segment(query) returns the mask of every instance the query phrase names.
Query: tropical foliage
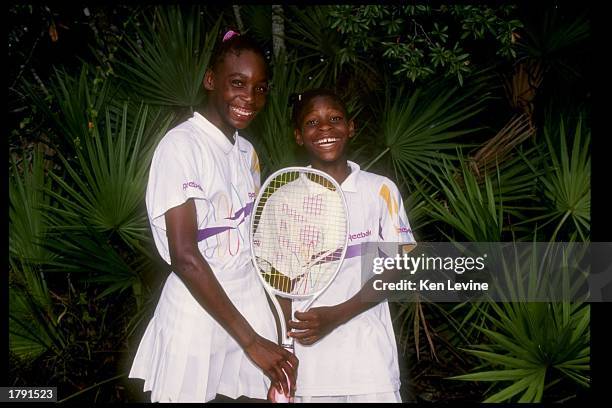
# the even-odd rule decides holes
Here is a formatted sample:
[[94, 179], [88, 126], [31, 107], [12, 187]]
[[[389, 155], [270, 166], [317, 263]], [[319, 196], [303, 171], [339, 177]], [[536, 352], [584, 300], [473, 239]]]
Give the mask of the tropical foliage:
[[[275, 32], [270, 6], [168, 5], [61, 7], [40, 5], [10, 6], [9, 59], [13, 62], [9, 74], [9, 339], [12, 385], [44, 384], [60, 386], [60, 400], [84, 402], [145, 400], [140, 387], [125, 378], [129, 364], [168, 270], [153, 246], [144, 205], [145, 186], [153, 148], [166, 131], [199, 108], [205, 97], [200, 84], [221, 27], [241, 25], [268, 49], [272, 75], [268, 104], [246, 133], [258, 150], [263, 174], [304, 160], [292, 137], [289, 94], [316, 86], [335, 88], [346, 100], [357, 131], [350, 145], [350, 157], [365, 169], [391, 177], [399, 186], [417, 241], [536, 242], [560, 241], [589, 242], [591, 220], [589, 90], [584, 79], [583, 49], [591, 28], [583, 10], [545, 10], [532, 14], [518, 6], [332, 6], [284, 6], [284, 33]], [[393, 305], [402, 360], [402, 397], [409, 401], [540, 402], [582, 398], [590, 386], [590, 306], [576, 301], [537, 303], [431, 303], [418, 298]], [[285, 51], [272, 52], [273, 37], [284, 42]], [[59, 56], [62, 45], [71, 50]]]

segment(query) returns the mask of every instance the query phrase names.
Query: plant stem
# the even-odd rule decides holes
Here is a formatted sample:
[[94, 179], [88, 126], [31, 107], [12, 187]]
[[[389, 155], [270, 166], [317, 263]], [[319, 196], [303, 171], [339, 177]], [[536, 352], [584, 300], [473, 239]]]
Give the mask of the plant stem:
[[128, 373], [126, 372], [110, 378], [95, 384], [91, 386], [77, 392], [59, 401], [58, 402], [58, 403], [62, 403], [79, 395], [89, 391], [102, 385], [106, 383], [111, 382], [122, 377], [127, 375]]
[[391, 149], [388, 147], [374, 159], [366, 166], [365, 166], [363, 170], [365, 171], [367, 170], [374, 164], [384, 155]]

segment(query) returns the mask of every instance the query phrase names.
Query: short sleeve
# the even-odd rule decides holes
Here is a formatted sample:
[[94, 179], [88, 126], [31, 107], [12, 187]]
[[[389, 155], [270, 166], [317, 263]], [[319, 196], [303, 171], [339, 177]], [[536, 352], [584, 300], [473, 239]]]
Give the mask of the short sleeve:
[[201, 170], [206, 160], [200, 148], [196, 145], [188, 132], [175, 131], [166, 135], [159, 144], [154, 153], [150, 169], [146, 195], [147, 210], [152, 224], [161, 229], [166, 229], [164, 215], [168, 210], [184, 203], [191, 198], [204, 199], [207, 183], [203, 178], [207, 173]]
[[401, 195], [395, 184], [390, 180], [385, 178], [379, 187], [378, 196], [380, 203], [379, 228], [379, 237], [382, 241], [389, 242], [397, 242], [401, 244], [415, 243], [414, 237], [404, 207]]

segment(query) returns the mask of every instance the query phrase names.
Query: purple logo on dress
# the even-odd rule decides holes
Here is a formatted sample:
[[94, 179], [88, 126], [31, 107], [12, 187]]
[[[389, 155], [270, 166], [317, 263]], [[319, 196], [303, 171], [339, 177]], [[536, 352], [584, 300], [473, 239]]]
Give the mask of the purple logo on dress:
[[199, 184], [193, 181], [188, 181], [190, 182], [183, 183], [182, 187], [184, 191], [185, 190], [189, 187], [197, 188], [201, 191], [203, 191], [203, 190]]
[[237, 226], [242, 224], [247, 218], [251, 213], [253, 208], [254, 202], [250, 202], [245, 206], [234, 213], [234, 216], [224, 218], [226, 219], [234, 221], [241, 217], [242, 217], [239, 223], [235, 226], [223, 226], [211, 227], [198, 230], [197, 237], [198, 242], [228, 230], [235, 230]]

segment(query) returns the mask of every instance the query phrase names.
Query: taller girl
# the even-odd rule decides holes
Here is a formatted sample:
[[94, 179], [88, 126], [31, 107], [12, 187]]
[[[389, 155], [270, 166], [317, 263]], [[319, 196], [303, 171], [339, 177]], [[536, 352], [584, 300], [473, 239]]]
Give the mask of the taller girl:
[[217, 46], [202, 82], [209, 96], [202, 111], [169, 131], [161, 140], [153, 155], [146, 194], [147, 212], [157, 249], [172, 270], [164, 285], [157, 307], [140, 343], [129, 377], [145, 379], [144, 390], [151, 391], [151, 402], [207, 402], [219, 394], [234, 398], [242, 396], [265, 399], [271, 380], [287, 389], [286, 371], [294, 389], [297, 358], [272, 341], [277, 338], [275, 324], [264, 292], [254, 273], [249, 250], [249, 217], [259, 185], [259, 162], [252, 145], [238, 134], [238, 130], [246, 128], [265, 104], [268, 87], [268, 73], [262, 48], [246, 37], [230, 30]]

